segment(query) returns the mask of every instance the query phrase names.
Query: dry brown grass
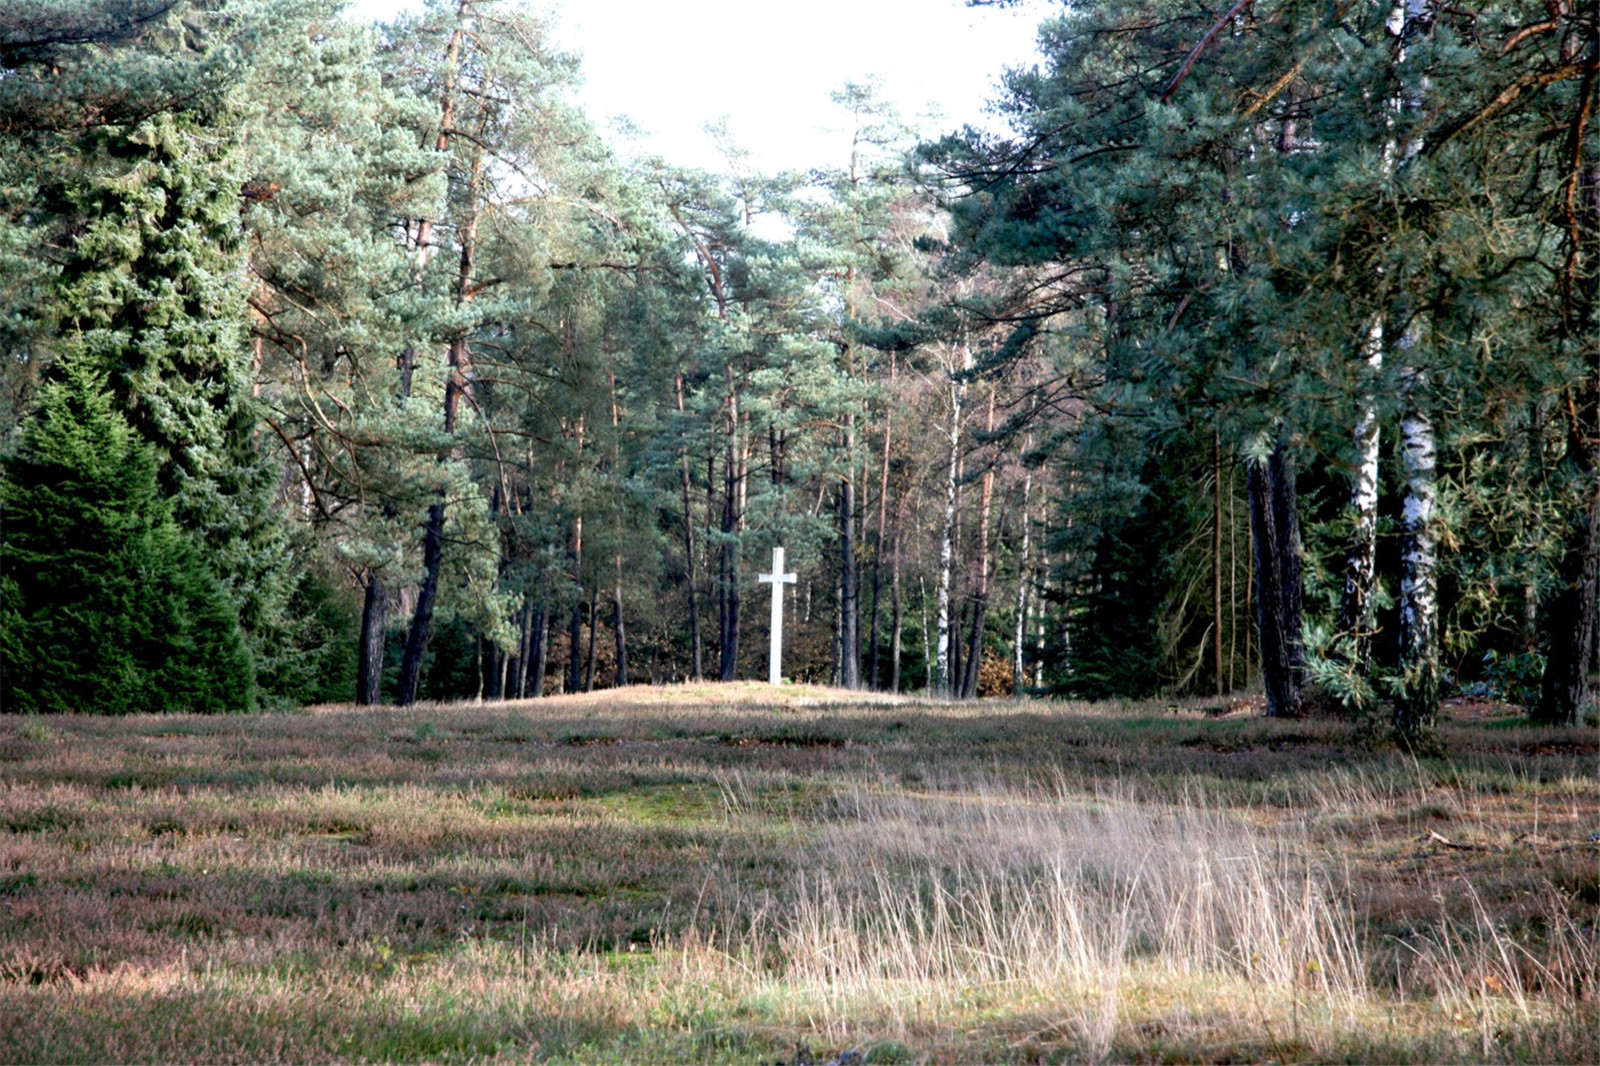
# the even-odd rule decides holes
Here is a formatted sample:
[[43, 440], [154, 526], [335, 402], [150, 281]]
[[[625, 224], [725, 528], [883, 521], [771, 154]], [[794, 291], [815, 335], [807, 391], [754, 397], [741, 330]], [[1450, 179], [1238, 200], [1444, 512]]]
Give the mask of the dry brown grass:
[[793, 1061], [804, 1046], [822, 1058], [856, 1046], [873, 1059], [1227, 1061], [1355, 1060], [1600, 1061], [1594, 976], [1600, 957], [1600, 795], [1593, 730], [1539, 731], [1509, 718], [1447, 722], [1434, 760], [1360, 748], [1340, 721], [1278, 722], [1196, 706], [944, 705], [815, 689], [737, 685], [628, 690], [548, 701], [375, 710], [340, 707], [244, 718], [0, 719], [0, 1058], [9, 1061], [652, 1060]]

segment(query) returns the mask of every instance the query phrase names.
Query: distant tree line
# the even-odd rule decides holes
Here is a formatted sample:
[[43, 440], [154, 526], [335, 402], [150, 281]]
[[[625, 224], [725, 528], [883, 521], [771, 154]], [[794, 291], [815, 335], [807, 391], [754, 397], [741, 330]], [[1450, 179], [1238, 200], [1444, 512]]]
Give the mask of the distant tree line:
[[762, 675], [766, 612], [744, 610], [773, 544], [797, 564], [786, 667], [797, 680], [961, 697], [1026, 690], [1097, 697], [1266, 691], [1269, 713], [1380, 715], [1407, 741], [1427, 736], [1442, 695], [1462, 689], [1528, 702], [1545, 722], [1575, 722], [1592, 696], [1600, 451], [1595, 263], [1600, 177], [1595, 165], [1596, 13], [1582, 4], [1459, 11], [1429, 4], [1266, 2], [1210, 11], [1143, 0], [1079, 4], [1041, 27], [1042, 61], [1006, 78], [1007, 138], [970, 130], [921, 147], [865, 83], [836, 94], [851, 148], [807, 173], [755, 174], [731, 144], [722, 174], [617, 158], [570, 103], [575, 66], [528, 11], [500, 0], [443, 0], [383, 28], [352, 24], [331, 0], [8, 0], [0, 5], [0, 433], [0, 699], [6, 711], [232, 711], [317, 701], [530, 696], [647, 681]]

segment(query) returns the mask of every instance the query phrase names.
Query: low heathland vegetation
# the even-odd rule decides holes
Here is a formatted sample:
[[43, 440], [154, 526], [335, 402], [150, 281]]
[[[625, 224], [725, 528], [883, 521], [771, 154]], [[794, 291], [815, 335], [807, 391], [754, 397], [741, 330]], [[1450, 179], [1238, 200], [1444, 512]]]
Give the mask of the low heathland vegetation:
[[759, 685], [624, 690], [546, 701], [310, 711], [245, 717], [9, 718], [0, 735], [0, 1060], [53, 1062], [422, 1060], [955, 1061], [1600, 1061], [1600, 798], [1594, 730], [1534, 728], [1509, 712], [1456, 707], [1428, 758], [1362, 747], [1344, 721], [1268, 719], [1220, 705], [936, 704]]

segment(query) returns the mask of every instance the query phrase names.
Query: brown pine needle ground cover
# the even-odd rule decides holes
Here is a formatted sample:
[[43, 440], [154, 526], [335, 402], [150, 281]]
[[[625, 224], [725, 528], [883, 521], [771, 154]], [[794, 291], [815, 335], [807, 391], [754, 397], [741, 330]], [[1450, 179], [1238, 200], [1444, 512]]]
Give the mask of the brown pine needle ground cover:
[[1552, 731], [1466, 708], [1443, 727], [1439, 757], [1422, 759], [1360, 747], [1336, 720], [1274, 721], [1194, 707], [1003, 703], [957, 706], [743, 684], [633, 690], [546, 701], [233, 717], [0, 719], [0, 1060], [37, 1062], [451, 1060], [822, 1062], [851, 1050], [864, 1061], [1600, 1061], [1596, 974], [1600, 961], [1600, 788], [1595, 730]]

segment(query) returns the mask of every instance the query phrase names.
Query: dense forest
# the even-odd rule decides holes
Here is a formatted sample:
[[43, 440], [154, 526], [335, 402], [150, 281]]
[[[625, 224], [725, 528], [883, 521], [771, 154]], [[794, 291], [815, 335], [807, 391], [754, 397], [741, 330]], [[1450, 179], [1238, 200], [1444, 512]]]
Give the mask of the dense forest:
[[1074, 3], [1041, 26], [1037, 65], [1007, 73], [998, 107], [1009, 133], [911, 131], [864, 81], [836, 93], [855, 147], [802, 173], [753, 173], [733, 145], [719, 174], [618, 156], [571, 102], [579, 59], [555, 50], [538, 15], [500, 0], [441, 0], [381, 28], [346, 19], [335, 0], [5, 0], [0, 5], [0, 530], [0, 699], [6, 712], [237, 711], [314, 702], [519, 697], [644, 682], [765, 676], [767, 588], [756, 580], [779, 544], [795, 568], [785, 672], [797, 680], [962, 698], [1026, 690], [1095, 698], [1264, 692], [1268, 714], [1341, 713], [1418, 741], [1453, 693], [1521, 702], [1542, 722], [1575, 723], [1592, 706], [1600, 498], [1600, 19], [1593, 3], [1241, 0], [1231, 6], [1138, 0]]

